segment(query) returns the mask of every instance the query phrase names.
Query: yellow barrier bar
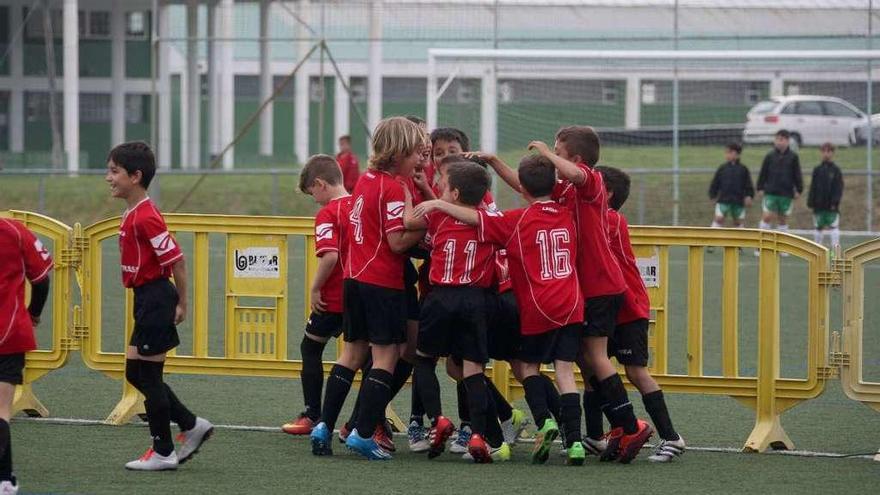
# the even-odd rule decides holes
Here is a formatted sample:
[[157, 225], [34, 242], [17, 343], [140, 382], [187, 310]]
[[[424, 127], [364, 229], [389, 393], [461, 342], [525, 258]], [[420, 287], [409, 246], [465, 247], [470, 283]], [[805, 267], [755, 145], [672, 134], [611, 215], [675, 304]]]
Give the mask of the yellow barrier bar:
[[739, 308], [738, 304], [739, 286], [739, 248], [727, 246], [724, 250], [722, 276], [722, 372], [724, 377], [733, 377], [738, 375], [738, 314]]
[[703, 365], [702, 333], [703, 317], [703, 274], [704, 248], [698, 246], [689, 248], [688, 263], [688, 295], [687, 299], [688, 331], [687, 349], [688, 353], [688, 374], [694, 376], [702, 375]]
[[849, 398], [860, 402], [880, 412], [880, 383], [865, 381], [863, 377], [864, 350], [863, 343], [864, 334], [865, 278], [865, 269], [867, 264], [880, 258], [880, 238], [849, 248], [844, 255], [846, 264], [843, 268], [844, 304], [843, 350], [834, 355], [841, 366], [840, 375], [844, 391]]
[[210, 253], [209, 248], [209, 234], [205, 232], [197, 232], [194, 236], [194, 258], [191, 262], [193, 269], [192, 273], [193, 299], [190, 305], [192, 309], [193, 320], [192, 324], [193, 332], [193, 357], [207, 357], [209, 348], [208, 339], [208, 327], [209, 289], [210, 285], [209, 270]]

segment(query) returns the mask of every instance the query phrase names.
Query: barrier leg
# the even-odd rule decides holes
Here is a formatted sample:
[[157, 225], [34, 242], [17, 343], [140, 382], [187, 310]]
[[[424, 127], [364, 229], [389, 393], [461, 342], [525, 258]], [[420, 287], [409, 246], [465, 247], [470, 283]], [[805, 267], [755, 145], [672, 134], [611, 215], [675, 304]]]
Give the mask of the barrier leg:
[[391, 422], [392, 429], [397, 432], [403, 432], [407, 430], [407, 425], [402, 421], [397, 413], [393, 409], [390, 404], [386, 408], [385, 414], [387, 419]]
[[25, 383], [22, 385], [16, 386], [14, 396], [12, 411], [13, 415], [21, 411], [25, 412], [30, 417], [47, 417], [49, 413], [46, 407], [38, 400], [34, 394], [30, 383]]
[[127, 423], [136, 415], [145, 418], [145, 411], [143, 403], [144, 398], [137, 389], [132, 386], [123, 378], [123, 396], [106, 419], [104, 423], [115, 425], [122, 425]]

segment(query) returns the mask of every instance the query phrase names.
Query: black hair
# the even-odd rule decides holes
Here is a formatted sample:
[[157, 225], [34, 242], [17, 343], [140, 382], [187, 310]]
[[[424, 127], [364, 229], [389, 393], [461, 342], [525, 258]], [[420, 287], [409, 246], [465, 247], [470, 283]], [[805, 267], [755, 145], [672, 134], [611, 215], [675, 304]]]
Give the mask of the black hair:
[[615, 210], [619, 210], [627, 200], [630, 192], [631, 181], [630, 176], [623, 171], [617, 168], [608, 166], [596, 166], [595, 170], [599, 171], [602, 175], [606, 191], [612, 192], [613, 194], [609, 201], [609, 206]]
[[470, 151], [470, 145], [468, 135], [459, 129], [450, 127], [445, 127], [443, 128], [438, 128], [432, 131], [430, 135], [430, 138], [432, 145], [439, 140], [441, 141], [458, 142], [461, 147], [463, 152], [467, 152]]
[[790, 134], [788, 130], [784, 129], [779, 129], [775, 134], [776, 137], [782, 137], [786, 139], [790, 139]]
[[120, 144], [111, 149], [108, 155], [107, 160], [126, 170], [129, 176], [138, 171], [142, 174], [140, 184], [144, 189], [148, 189], [151, 182], [155, 175], [156, 171], [155, 155], [150, 147], [146, 142], [140, 141], [133, 141]]
[[478, 165], [467, 161], [460, 161], [449, 164], [447, 170], [447, 180], [449, 190], [459, 190], [459, 200], [466, 205], [474, 206], [478, 205], [485, 195], [490, 185], [490, 179], [487, 171]]
[[314, 185], [315, 179], [321, 179], [330, 185], [337, 185], [341, 183], [343, 179], [341, 170], [335, 159], [329, 155], [317, 154], [309, 158], [300, 174], [299, 189], [304, 193], [308, 194], [308, 188]]
[[732, 151], [736, 152], [739, 156], [742, 152], [742, 145], [737, 142], [733, 142], [726, 145], [726, 149]]
[[531, 196], [536, 198], [547, 196], [551, 194], [556, 183], [556, 171], [554, 165], [549, 159], [539, 155], [529, 155], [522, 158], [519, 165], [518, 176], [520, 182], [524, 190]]

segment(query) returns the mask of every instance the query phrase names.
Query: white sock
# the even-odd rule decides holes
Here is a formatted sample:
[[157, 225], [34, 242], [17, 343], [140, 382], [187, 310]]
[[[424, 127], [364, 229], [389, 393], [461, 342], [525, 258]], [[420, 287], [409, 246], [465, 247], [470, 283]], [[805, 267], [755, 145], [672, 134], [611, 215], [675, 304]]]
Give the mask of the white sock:
[[722, 224], [714, 220], [713, 221], [711, 225], [712, 228], [721, 228], [722, 226]]
[[822, 244], [823, 242], [824, 235], [824, 231], [818, 229], [814, 231], [814, 241], [818, 244]]
[[780, 231], [781, 232], [786, 232], [790, 229], [789, 228], [787, 224], [781, 224], [779, 225], [778, 225], [776, 230]]
[[760, 229], [767, 230], [769, 230], [771, 227], [772, 226], [768, 223], [762, 220], [761, 220], [759, 225]]
[[835, 227], [834, 226], [831, 230], [830, 235], [831, 239], [832, 247], [833, 248], [840, 245], [840, 232], [839, 228]]

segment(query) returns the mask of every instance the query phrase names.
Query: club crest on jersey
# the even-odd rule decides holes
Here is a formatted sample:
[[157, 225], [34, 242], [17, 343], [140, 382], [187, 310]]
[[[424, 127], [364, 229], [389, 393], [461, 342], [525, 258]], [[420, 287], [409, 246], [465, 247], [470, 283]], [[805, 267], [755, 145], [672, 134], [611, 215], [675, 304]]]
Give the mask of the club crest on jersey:
[[49, 259], [50, 255], [49, 252], [43, 245], [39, 239], [36, 239], [34, 243], [34, 247], [44, 261]]
[[173, 250], [176, 246], [170, 234], [166, 231], [150, 239], [150, 243], [155, 251], [157, 256], [161, 256]]
[[316, 226], [316, 240], [329, 240], [333, 239], [333, 223], [323, 223]]
[[404, 202], [398, 201], [387, 202], [386, 209], [386, 216], [387, 220], [392, 220], [402, 218], [404, 209]]

